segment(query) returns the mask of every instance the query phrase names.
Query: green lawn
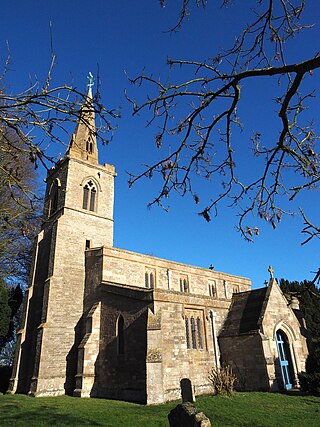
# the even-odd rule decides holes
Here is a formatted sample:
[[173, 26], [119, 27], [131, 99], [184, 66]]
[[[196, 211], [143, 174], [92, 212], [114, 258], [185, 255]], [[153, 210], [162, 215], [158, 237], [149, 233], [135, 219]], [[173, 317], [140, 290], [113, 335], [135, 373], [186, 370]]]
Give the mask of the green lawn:
[[[177, 402], [156, 406], [143, 406], [124, 402], [99, 399], [84, 399], [68, 397], [32, 398], [21, 395], [2, 395], [0, 399], [0, 426], [77, 426], [138, 427], [168, 427], [167, 415]], [[211, 396], [198, 397], [195, 405], [211, 419], [213, 427], [237, 427], [241, 426], [252, 427], [292, 427], [297, 426], [320, 427], [320, 397], [306, 396], [294, 396], [266, 393], [236, 393], [233, 397]]]

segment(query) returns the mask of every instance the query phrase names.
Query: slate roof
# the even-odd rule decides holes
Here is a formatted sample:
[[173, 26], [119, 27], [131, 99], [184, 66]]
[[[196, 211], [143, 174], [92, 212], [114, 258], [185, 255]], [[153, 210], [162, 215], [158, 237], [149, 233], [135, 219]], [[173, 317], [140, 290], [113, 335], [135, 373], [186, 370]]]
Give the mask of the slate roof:
[[248, 334], [253, 333], [259, 330], [260, 324], [259, 319], [260, 319], [266, 298], [268, 287], [263, 288], [240, 293], [234, 294], [232, 299], [232, 303], [229, 310], [227, 318], [219, 335], [220, 337], [235, 336], [242, 334]]

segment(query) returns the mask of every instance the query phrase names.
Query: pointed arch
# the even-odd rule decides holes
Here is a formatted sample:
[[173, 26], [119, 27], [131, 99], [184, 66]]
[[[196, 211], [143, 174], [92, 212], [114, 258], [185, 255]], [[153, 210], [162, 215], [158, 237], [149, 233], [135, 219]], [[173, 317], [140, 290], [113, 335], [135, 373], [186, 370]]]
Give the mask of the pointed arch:
[[61, 182], [59, 178], [55, 178], [52, 183], [49, 190], [49, 204], [48, 215], [49, 217], [55, 213], [58, 209], [59, 201], [59, 195], [61, 186]]
[[59, 187], [60, 189], [61, 185], [61, 180], [59, 178], [55, 178], [51, 184], [49, 192], [49, 194], [51, 193], [52, 189], [55, 185]]
[[275, 324], [273, 331], [273, 337], [274, 341], [276, 338], [276, 332], [279, 330], [283, 330], [285, 334], [286, 334], [288, 338], [290, 343], [293, 343], [297, 338], [294, 330], [289, 324], [282, 320]]
[[101, 190], [100, 184], [93, 178], [91, 177], [87, 177], [82, 183], [83, 190], [82, 207], [83, 209], [88, 210], [92, 212], [96, 212], [97, 210], [97, 204], [98, 200], [97, 195], [98, 191], [102, 191]]
[[88, 175], [84, 178], [83, 178], [80, 185], [83, 187], [85, 184], [91, 180], [94, 184], [98, 192], [101, 192], [102, 190], [100, 182], [95, 177], [91, 175]]

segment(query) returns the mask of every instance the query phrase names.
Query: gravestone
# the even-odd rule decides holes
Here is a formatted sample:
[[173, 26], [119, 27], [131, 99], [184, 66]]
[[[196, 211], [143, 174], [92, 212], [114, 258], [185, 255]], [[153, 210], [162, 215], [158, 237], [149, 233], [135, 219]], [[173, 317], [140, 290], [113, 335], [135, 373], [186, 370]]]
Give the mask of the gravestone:
[[181, 390], [182, 402], [194, 402], [195, 400], [192, 387], [192, 384], [189, 378], [183, 378], [182, 380], [181, 378], [180, 384]]

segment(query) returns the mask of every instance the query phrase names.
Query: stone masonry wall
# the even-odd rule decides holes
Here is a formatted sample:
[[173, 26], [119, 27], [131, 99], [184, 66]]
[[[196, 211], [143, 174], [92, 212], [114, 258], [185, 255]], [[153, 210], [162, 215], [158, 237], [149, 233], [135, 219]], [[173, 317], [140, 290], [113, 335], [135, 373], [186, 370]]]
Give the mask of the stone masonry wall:
[[[180, 276], [188, 278], [190, 293], [205, 296], [209, 296], [209, 284], [215, 283], [216, 287], [216, 298], [223, 299], [231, 299], [235, 286], [239, 292], [250, 290], [251, 286], [250, 279], [245, 278], [211, 270], [162, 259], [150, 256], [139, 254], [115, 248], [104, 248], [103, 253], [105, 259], [103, 269], [103, 280], [140, 287], [145, 287], [145, 274], [146, 268], [152, 268], [155, 272], [155, 287], [159, 289], [176, 291], [180, 292]], [[170, 279], [168, 279], [168, 272], [169, 270]]]
[[245, 334], [237, 336], [225, 337], [220, 337], [219, 342], [222, 360], [225, 363], [231, 366], [237, 378], [237, 382], [236, 386], [239, 390], [256, 391], [269, 391], [269, 380], [266, 368], [266, 364], [261, 335], [258, 332], [254, 334]]
[[[137, 295], [132, 297], [121, 295], [104, 290], [102, 285], [100, 289], [101, 311], [100, 349], [96, 364], [96, 375], [94, 388], [97, 396], [146, 403], [146, 365], [147, 343], [147, 319], [148, 309], [150, 302], [139, 298]], [[117, 324], [120, 314], [124, 320], [123, 353], [119, 353], [117, 331]]]

